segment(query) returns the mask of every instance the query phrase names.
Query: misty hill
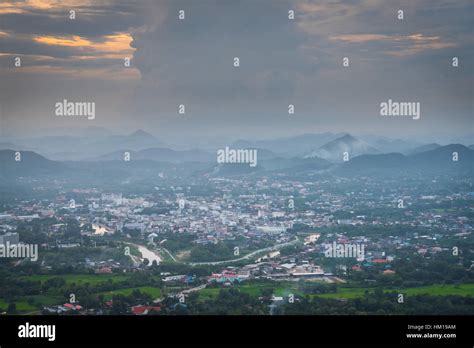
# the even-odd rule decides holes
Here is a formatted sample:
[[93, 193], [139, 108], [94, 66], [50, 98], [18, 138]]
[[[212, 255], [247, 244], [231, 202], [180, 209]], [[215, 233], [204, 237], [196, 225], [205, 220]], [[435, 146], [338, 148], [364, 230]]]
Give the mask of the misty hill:
[[[216, 162], [217, 157], [216, 153], [207, 152], [199, 149], [187, 150], [175, 150], [167, 148], [152, 148], [138, 151], [121, 150], [91, 159], [94, 161], [100, 161], [123, 160], [125, 151], [128, 151], [132, 160], [151, 160], [161, 162], [177, 163], [192, 162]], [[257, 151], [259, 160], [275, 158], [278, 156], [274, 153], [265, 149], [256, 149]]]
[[250, 174], [258, 173], [263, 175], [270, 174], [284, 173], [288, 174], [301, 173], [311, 171], [311, 172], [324, 170], [334, 165], [324, 159], [316, 158], [300, 158], [296, 157], [290, 158], [279, 157], [269, 158], [260, 158], [260, 151], [258, 154], [258, 163], [256, 167], [250, 167], [249, 164], [217, 164], [208, 175], [214, 176], [228, 176]]
[[402, 153], [406, 154], [413, 150], [413, 149], [422, 145], [421, 143], [414, 141], [388, 138], [384, 136], [372, 135], [366, 135], [358, 137], [358, 138], [366, 142], [373, 147], [380, 151], [378, 153]]
[[470, 145], [467, 147], [471, 150], [474, 150], [474, 144]]
[[[436, 168], [443, 167], [446, 169], [455, 168], [459, 168], [474, 169], [474, 152], [465, 146], [460, 144], [450, 144], [452, 145], [442, 146], [436, 149], [411, 156], [412, 159], [419, 165], [431, 166]], [[458, 161], [453, 161], [453, 153], [458, 153]]]
[[[463, 145], [457, 144], [453, 144], [445, 146], [441, 146], [433, 150], [407, 156], [399, 153], [368, 155], [364, 155], [356, 157], [345, 163], [336, 170], [337, 174], [358, 175], [365, 175], [374, 174], [389, 175], [412, 174], [416, 173], [423, 174], [461, 173], [470, 173], [474, 172], [474, 152]], [[458, 161], [453, 161], [453, 154], [455, 151], [458, 155]]]
[[14, 149], [17, 150], [15, 151], [26, 150], [26, 148], [19, 146], [16, 145], [12, 143], [6, 142], [2, 142], [4, 143], [0, 143], [0, 150], [8, 150]]
[[399, 153], [391, 153], [387, 154], [379, 154], [363, 155], [355, 157], [337, 168], [336, 173], [340, 175], [360, 175], [383, 174], [389, 173], [390, 174], [400, 174], [406, 171], [410, 162], [407, 156]]
[[148, 160], [136, 160], [128, 162], [123, 160], [111, 161], [97, 161], [93, 162], [81, 161], [75, 161], [59, 162], [50, 160], [34, 152], [26, 151], [21, 151], [21, 161], [15, 161], [15, 150], [0, 150], [0, 187], [14, 187], [11, 185], [31, 185], [32, 183], [44, 185], [55, 185], [57, 180], [72, 187], [88, 187], [92, 186], [109, 187], [135, 182], [153, 182], [159, 178], [158, 173], [163, 173], [165, 177], [179, 176], [184, 177], [192, 175], [197, 171], [202, 171], [209, 168], [209, 163], [190, 162], [175, 164], [167, 162], [160, 162]]
[[92, 146], [99, 150], [103, 153], [113, 152], [124, 148], [135, 151], [143, 150], [149, 148], [158, 147], [163, 144], [152, 135], [142, 130], [138, 130], [128, 135], [116, 135], [110, 136], [98, 141], [92, 143]]
[[10, 150], [0, 150], [0, 177], [7, 179], [22, 177], [35, 177], [45, 175], [52, 175], [60, 173], [66, 170], [66, 166], [60, 162], [52, 161], [32, 151], [21, 151], [21, 161], [15, 161], [15, 155], [16, 151]]
[[442, 146], [436, 143], [430, 143], [432, 144], [428, 144], [417, 147], [413, 149], [408, 153], [411, 154], [416, 154], [424, 152], [433, 150], [438, 148]]
[[306, 134], [290, 137], [280, 138], [272, 140], [252, 141], [241, 140], [237, 141], [232, 144], [232, 148], [253, 148], [266, 149], [284, 157], [292, 157], [301, 155], [309, 152], [313, 149], [322, 145], [341, 136], [341, 133], [336, 134], [330, 133], [323, 133], [319, 134]]
[[[43, 154], [49, 158], [56, 160], [81, 160], [94, 157], [120, 150], [124, 148], [134, 151], [137, 151], [149, 148], [164, 146], [161, 142], [152, 135], [142, 130], [139, 130], [127, 135], [107, 135], [99, 130], [98, 132], [93, 132], [87, 137], [64, 135], [66, 136], [48, 136], [25, 139], [22, 140], [26, 147], [38, 153]], [[102, 137], [97, 134], [104, 134]]]
[[95, 161], [112, 161], [116, 160], [119, 161], [124, 159], [124, 152], [129, 152], [131, 160], [151, 160], [161, 162], [179, 163], [182, 162], [208, 162], [215, 161], [216, 159], [215, 155], [209, 153], [201, 150], [193, 150], [177, 151], [167, 148], [150, 148], [138, 151], [122, 150], [113, 152], [93, 159]]
[[156, 140], [156, 138], [152, 135], [140, 129], [136, 131], [127, 136], [130, 138], [136, 138], [144, 140], [148, 139], [149, 140]]
[[[68, 184], [93, 185], [110, 185], [134, 182], [152, 182], [158, 179], [158, 173], [163, 172], [166, 177], [203, 176], [233, 176], [253, 174], [270, 175], [284, 174], [289, 175], [296, 175], [308, 173], [317, 174], [356, 175], [381, 175], [385, 176], [430, 175], [447, 174], [452, 175], [461, 174], [474, 175], [474, 151], [460, 144], [453, 144], [412, 155], [404, 155], [399, 153], [379, 154], [369, 154], [357, 156], [342, 164], [334, 164], [322, 158], [275, 157], [270, 151], [259, 154], [256, 168], [245, 164], [216, 164], [216, 156], [199, 150], [181, 151], [157, 148], [131, 153], [131, 162], [123, 161], [123, 151], [110, 156], [119, 156], [118, 160], [77, 161], [59, 162], [50, 160], [34, 152], [21, 150], [21, 162], [15, 161], [15, 150], [0, 150], [0, 183], [4, 186], [13, 181], [22, 182], [19, 178], [42, 179], [53, 181], [59, 179]], [[457, 153], [458, 161], [453, 161], [453, 153]]]
[[322, 146], [305, 156], [306, 158], [310, 158], [317, 157], [330, 161], [335, 162], [343, 162], [343, 153], [346, 152], [349, 154], [349, 158], [353, 158], [360, 155], [369, 154], [373, 154], [378, 153], [378, 150], [371, 146], [367, 143], [348, 134], [345, 135], [330, 142]]

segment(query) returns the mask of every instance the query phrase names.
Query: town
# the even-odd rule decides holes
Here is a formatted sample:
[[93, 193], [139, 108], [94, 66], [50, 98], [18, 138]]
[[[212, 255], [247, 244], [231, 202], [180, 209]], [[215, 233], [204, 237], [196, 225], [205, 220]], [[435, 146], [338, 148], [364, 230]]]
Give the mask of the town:
[[[469, 249], [472, 244], [472, 204], [474, 192], [462, 189], [454, 181], [430, 186], [421, 178], [404, 184], [388, 185], [380, 179], [332, 177], [315, 181], [281, 178], [277, 176], [234, 178], [197, 178], [178, 185], [175, 178], [161, 176], [162, 183], [146, 193], [111, 192], [95, 188], [71, 188], [66, 184], [40, 188], [43, 198], [17, 201], [0, 215], [0, 243], [38, 244], [38, 262], [22, 258], [2, 259], [2, 269], [6, 272], [0, 292], [0, 308], [7, 313], [79, 314], [118, 314], [219, 313], [218, 306], [211, 307], [212, 301], [242, 301], [238, 308], [227, 308], [230, 313], [276, 314], [290, 313], [305, 301], [335, 301], [339, 303], [366, 298], [368, 293], [382, 291], [382, 297], [402, 293], [407, 297], [444, 291], [453, 294], [472, 293], [474, 259]], [[226, 293], [232, 293], [233, 299], [226, 298]]]

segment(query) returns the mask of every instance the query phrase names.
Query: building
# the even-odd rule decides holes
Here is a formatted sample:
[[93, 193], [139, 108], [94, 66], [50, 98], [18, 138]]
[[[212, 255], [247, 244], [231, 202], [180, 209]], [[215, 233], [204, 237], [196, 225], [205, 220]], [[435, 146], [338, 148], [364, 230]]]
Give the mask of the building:
[[111, 193], [103, 193], [101, 196], [101, 198], [102, 202], [107, 203], [112, 203], [116, 205], [121, 205], [123, 202], [123, 198], [121, 193], [117, 194]]
[[319, 239], [320, 235], [319, 233], [314, 233], [316, 234], [312, 234], [306, 237], [305, 237], [304, 241], [304, 245], [306, 245], [314, 243]]
[[124, 227], [130, 230], [139, 230], [142, 234], [145, 231], [146, 227], [145, 223], [140, 223], [136, 222], [138, 223], [128, 223], [124, 224]]
[[185, 279], [186, 277], [186, 275], [176, 275], [172, 276], [168, 276], [163, 278], [162, 280], [165, 282], [176, 281], [180, 281]]
[[8, 214], [0, 214], [0, 220], [11, 220], [13, 218], [12, 215]]
[[256, 226], [257, 230], [264, 233], [273, 234], [277, 234], [282, 233], [286, 231], [286, 227], [284, 226]]
[[132, 313], [135, 315], [144, 315], [148, 314], [153, 311], [160, 311], [162, 307], [158, 306], [149, 306], [139, 305], [131, 308]]
[[304, 265], [300, 266], [297, 266], [290, 271], [290, 276], [295, 277], [300, 278], [298, 277], [306, 278], [319, 277], [324, 275], [324, 271], [319, 266]]
[[209, 282], [226, 283], [230, 283], [239, 282], [239, 284], [242, 280], [240, 276], [240, 275], [234, 273], [228, 272], [225, 272], [221, 273], [212, 273], [212, 274], [208, 279]]

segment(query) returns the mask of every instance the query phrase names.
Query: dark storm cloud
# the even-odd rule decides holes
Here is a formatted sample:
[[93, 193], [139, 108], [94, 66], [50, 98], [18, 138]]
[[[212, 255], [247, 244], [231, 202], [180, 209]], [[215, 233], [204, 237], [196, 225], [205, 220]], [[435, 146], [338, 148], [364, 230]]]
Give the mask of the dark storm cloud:
[[[12, 13], [0, 14], [0, 30], [19, 34], [44, 35], [58, 35], [63, 36], [74, 35], [91, 38], [99, 38], [104, 35], [112, 33], [126, 30], [131, 27], [139, 26], [141, 18], [135, 15], [140, 10], [140, 6], [129, 4], [118, 3], [113, 5], [97, 5], [79, 8], [45, 9], [32, 9], [28, 10], [23, 13]], [[77, 18], [73, 20], [69, 19], [69, 9], [75, 9]]]
[[[377, 114], [380, 101], [393, 97], [426, 101], [426, 110], [433, 111], [423, 125], [427, 128], [444, 123], [444, 112], [451, 109], [459, 110], [465, 120], [471, 116], [465, 87], [473, 73], [468, 61], [472, 50], [471, 25], [466, 14], [473, 7], [470, 2], [438, 1], [402, 1], [384, 2], [372, 0], [337, 1], [305, 1], [301, 0], [263, 1], [161, 1], [150, 6], [146, 20], [149, 28], [134, 34], [135, 64], [142, 74], [142, 85], [138, 92], [139, 114], [149, 112], [152, 119], [165, 115], [175, 115], [178, 104], [183, 103], [198, 112], [200, 122], [213, 124], [215, 129], [243, 124], [264, 126], [270, 124], [274, 129], [279, 121], [283, 130], [296, 124], [337, 128], [367, 125], [380, 128], [388, 126]], [[448, 71], [452, 56], [463, 57], [465, 79], [458, 75], [456, 79], [465, 80], [455, 85], [445, 81], [454, 71]], [[275, 118], [275, 115], [284, 115], [289, 102], [295, 102], [300, 116], [292, 120]], [[437, 96], [459, 95], [464, 97], [453, 105], [436, 103]], [[178, 127], [197, 127], [199, 122], [191, 119]], [[349, 69], [342, 68], [342, 57], [350, 57], [351, 65]], [[241, 67], [237, 69], [232, 66], [233, 57], [240, 57]], [[295, 10], [296, 20], [288, 21], [287, 14], [289, 9]], [[186, 10], [186, 20], [178, 21], [178, 11], [182, 9]], [[397, 19], [398, 9], [403, 9], [405, 17], [403, 21]], [[440, 71], [447, 71], [441, 79]]]
[[[126, 39], [122, 41], [122, 51], [134, 56], [131, 70], [140, 70], [132, 77], [141, 79], [135, 89], [129, 93], [134, 99], [120, 99], [132, 109], [120, 109], [113, 103], [102, 104], [102, 110], [107, 110], [137, 128], [142, 127], [163, 132], [174, 130], [212, 134], [236, 131], [240, 138], [253, 131], [257, 136], [327, 130], [345, 131], [356, 129], [386, 133], [396, 130], [403, 134], [438, 129], [446, 129], [472, 120], [473, 40], [472, 14], [474, 2], [466, 0], [404, 0], [394, 1], [364, 0], [330, 0], [176, 0], [92, 1], [82, 0], [85, 4], [77, 8], [77, 20], [67, 20], [68, 6], [57, 5], [46, 8], [22, 6], [21, 13], [0, 13], [0, 53], [10, 53], [0, 57], [0, 68], [10, 64], [13, 54], [22, 55], [25, 62], [43, 69], [42, 82], [50, 86], [47, 79], [57, 79], [62, 67], [67, 74], [72, 70], [78, 83], [86, 82], [102, 67], [101, 79], [112, 79], [124, 72], [118, 66], [123, 54], [115, 55], [106, 47], [111, 35], [124, 33], [133, 39], [130, 50]], [[378, 116], [378, 105], [389, 97], [422, 102], [422, 119], [417, 123], [391, 122]], [[49, 38], [76, 37], [90, 42], [83, 45], [46, 44]], [[177, 105], [184, 103], [191, 118], [176, 118]], [[88, 82], [87, 89], [99, 99], [106, 91]], [[113, 99], [114, 88], [123, 88], [124, 80], [107, 86], [108, 100]], [[289, 103], [296, 104], [296, 116], [288, 118], [287, 109]], [[454, 70], [450, 64], [453, 56], [460, 58], [460, 67]], [[350, 57], [350, 68], [342, 68], [342, 57]], [[178, 21], [178, 10], [186, 10], [186, 20]], [[295, 10], [296, 20], [288, 20], [288, 10]], [[397, 20], [397, 12], [401, 8], [404, 12], [404, 21]], [[233, 68], [233, 57], [240, 58], [240, 68]], [[49, 94], [55, 99], [59, 92], [50, 87]], [[101, 119], [113, 124], [112, 115]], [[27, 69], [21, 79], [27, 85]], [[48, 77], [48, 70], [56, 73]], [[38, 42], [37, 37], [47, 38]]]
[[[154, 88], [157, 94], [169, 96], [183, 96], [197, 100], [232, 98], [238, 93], [240, 97], [253, 98], [261, 97], [290, 96], [294, 93], [294, 83], [295, 77], [305, 72], [311, 64], [309, 58], [298, 52], [305, 40], [294, 22], [288, 20], [288, 10], [292, 8], [290, 1], [273, 1], [270, 7], [266, 1], [226, 1], [161, 1], [159, 6], [167, 15], [153, 30], [135, 34], [133, 44], [137, 51], [135, 55], [135, 64], [141, 71], [146, 88]], [[186, 17], [184, 21], [178, 20], [178, 12], [181, 8], [186, 10]], [[234, 56], [240, 59], [240, 68], [234, 68], [233, 62]]]

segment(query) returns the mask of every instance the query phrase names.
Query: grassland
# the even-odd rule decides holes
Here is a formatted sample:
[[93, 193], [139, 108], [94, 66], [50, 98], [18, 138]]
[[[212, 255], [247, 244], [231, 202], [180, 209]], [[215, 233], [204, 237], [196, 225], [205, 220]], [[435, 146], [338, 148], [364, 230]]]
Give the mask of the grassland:
[[34, 275], [24, 276], [20, 278], [24, 280], [45, 282], [46, 281], [53, 278], [63, 278], [66, 282], [66, 284], [84, 284], [88, 283], [92, 285], [110, 281], [115, 282], [120, 282], [128, 279], [128, 276], [124, 275], [106, 274], [69, 274], [67, 275]]
[[[384, 292], [393, 292], [402, 293], [406, 295], [419, 295], [426, 294], [434, 296], [445, 296], [449, 295], [464, 296], [469, 296], [474, 297], [474, 284], [448, 285], [437, 284], [428, 286], [410, 288], [388, 289], [384, 289]], [[273, 284], [245, 283], [236, 286], [240, 291], [256, 297], [261, 296], [263, 288], [274, 288], [273, 295], [278, 296], [287, 296], [291, 293], [297, 296], [305, 296], [302, 292], [298, 290], [298, 284], [289, 282], [287, 283]], [[370, 292], [375, 290], [375, 288], [359, 288], [339, 286], [336, 293], [314, 294], [307, 295], [310, 297], [315, 297], [337, 299], [351, 299], [363, 297], [368, 290]], [[207, 288], [199, 291], [199, 300], [204, 300], [213, 298], [218, 296], [220, 288]]]
[[[330, 299], [353, 299], [363, 297], [367, 291], [372, 293], [376, 288], [366, 288], [352, 287], [345, 285], [337, 287], [337, 291], [333, 293], [315, 294], [305, 295], [298, 288], [299, 284], [296, 282], [275, 282], [267, 281], [263, 282], [247, 281], [233, 286], [240, 291], [254, 297], [262, 296], [264, 289], [273, 289], [273, 295], [285, 297], [291, 294], [298, 296], [308, 296], [312, 298], [316, 297]], [[474, 297], [474, 284], [446, 285], [436, 284], [422, 287], [402, 288], [384, 289], [384, 292], [393, 292], [402, 293], [406, 296], [422, 295], [425, 294], [435, 296], [447, 296], [449, 295]], [[78, 275], [39, 275], [23, 276], [22, 279], [33, 281], [39, 281], [44, 282], [50, 279], [58, 277], [65, 279], [67, 284], [97, 284], [110, 281], [115, 283], [127, 280], [128, 275], [117, 275], [109, 274], [105, 275], [85, 274]], [[37, 295], [35, 296], [25, 296], [20, 298], [15, 301], [17, 311], [25, 313], [39, 310], [41, 306], [59, 304], [66, 299], [51, 296]], [[118, 294], [129, 295], [135, 290], [139, 290], [150, 295], [154, 299], [162, 297], [164, 293], [162, 289], [150, 286], [143, 286], [139, 287], [132, 287], [97, 293], [95, 295], [103, 295], [106, 300], [111, 299], [113, 295]], [[222, 288], [206, 288], [198, 291], [199, 301], [203, 301], [217, 297]], [[8, 303], [0, 298], [0, 311], [7, 311]], [[164, 288], [165, 293], [172, 288]]]
[[119, 295], [117, 294], [129, 296], [133, 291], [138, 290], [143, 293], [145, 293], [151, 295], [153, 299], [156, 299], [161, 297], [161, 289], [159, 288], [147, 286], [142, 286], [144, 287], [138, 287], [119, 289], [105, 292], [97, 293], [97, 295], [103, 295], [105, 300], [109, 300], [111, 299], [113, 295]]
[[[58, 297], [53, 297], [41, 295], [35, 295], [33, 296], [23, 297], [19, 300], [14, 302], [16, 305], [16, 310], [19, 312], [27, 312], [36, 311], [40, 310], [42, 306], [52, 305], [61, 303], [62, 299], [65, 303], [65, 300]], [[5, 302], [6, 301], [0, 299], [0, 311], [6, 311], [8, 307], [9, 303]]]
[[[267, 288], [272, 289], [275, 296], [287, 296], [291, 293], [297, 295], [303, 295], [297, 288], [297, 283], [288, 282], [272, 283], [273, 282], [263, 283], [257, 283], [245, 282], [241, 284], [236, 286], [242, 293], [246, 293], [253, 297], [258, 297], [262, 295], [262, 291]], [[199, 300], [201, 301], [212, 298], [217, 297], [221, 289], [222, 288], [206, 288], [199, 291]]]
[[[384, 292], [395, 292], [410, 296], [428, 294], [426, 295], [439, 296], [455, 295], [458, 296], [474, 296], [474, 284], [448, 285], [443, 285], [438, 284], [427, 286], [410, 288], [388, 289], [384, 289]], [[372, 291], [375, 289], [367, 288], [338, 287], [337, 292], [325, 294], [310, 295], [311, 297], [334, 298], [338, 298], [349, 299], [363, 297], [367, 290]]]

